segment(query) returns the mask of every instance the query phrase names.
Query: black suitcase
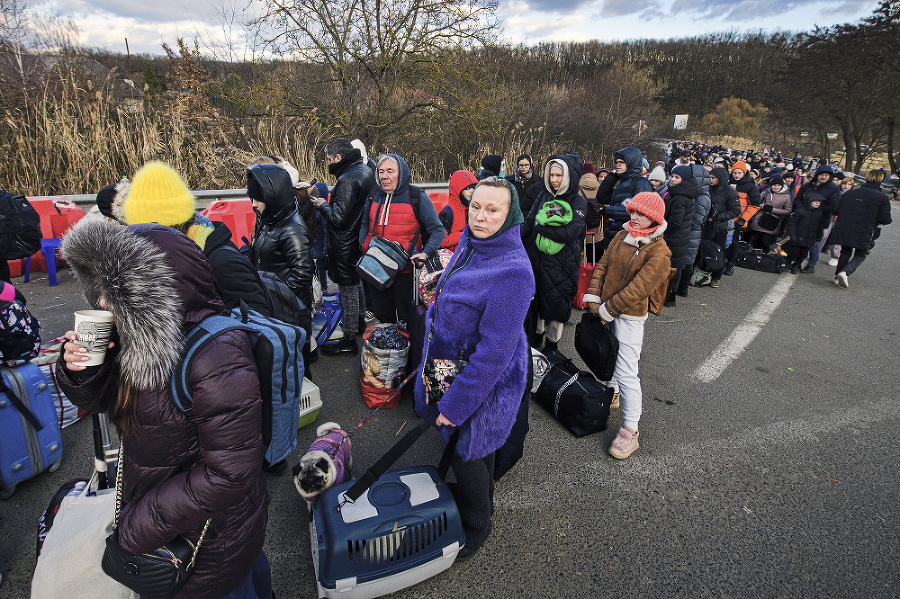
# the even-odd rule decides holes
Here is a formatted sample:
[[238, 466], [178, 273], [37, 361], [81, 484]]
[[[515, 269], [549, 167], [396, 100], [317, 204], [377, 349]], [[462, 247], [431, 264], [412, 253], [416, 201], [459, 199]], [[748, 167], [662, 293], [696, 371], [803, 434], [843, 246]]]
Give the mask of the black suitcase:
[[574, 435], [580, 437], [605, 430], [607, 426], [611, 403], [614, 392], [611, 387], [606, 387], [597, 381], [591, 373], [581, 370], [568, 358], [558, 351], [553, 351], [545, 355], [553, 365], [532, 397]]

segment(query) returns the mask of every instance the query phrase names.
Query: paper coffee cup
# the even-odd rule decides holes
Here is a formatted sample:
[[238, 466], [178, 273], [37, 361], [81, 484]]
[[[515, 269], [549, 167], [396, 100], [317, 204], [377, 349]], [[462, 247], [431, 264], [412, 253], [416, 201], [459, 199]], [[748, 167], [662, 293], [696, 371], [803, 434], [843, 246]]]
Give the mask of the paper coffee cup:
[[114, 327], [114, 318], [111, 312], [103, 310], [82, 310], [75, 312], [75, 323], [74, 327], [77, 337], [76, 342], [85, 348], [89, 360], [77, 363], [83, 366], [95, 366], [100, 365], [104, 362], [107, 349]]

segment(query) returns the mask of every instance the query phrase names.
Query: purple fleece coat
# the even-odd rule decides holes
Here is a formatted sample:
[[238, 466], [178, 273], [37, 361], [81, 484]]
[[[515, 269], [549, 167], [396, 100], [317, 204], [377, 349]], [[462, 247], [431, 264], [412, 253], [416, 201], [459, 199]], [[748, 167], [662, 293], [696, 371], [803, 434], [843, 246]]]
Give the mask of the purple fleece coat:
[[[486, 240], [475, 239], [466, 226], [452, 262], [453, 271], [442, 275], [438, 286], [443, 285], [437, 301], [428, 309], [424, 328], [428, 332], [435, 317], [434, 337], [427, 351], [428, 358], [466, 359], [470, 361], [440, 400], [440, 412], [461, 429], [456, 453], [465, 461], [483, 458], [501, 447], [510, 433], [526, 384], [530, 354], [523, 326], [526, 313], [535, 291], [534, 279], [518, 226], [514, 226], [494, 238]], [[415, 389], [416, 411], [423, 419], [434, 421], [438, 415], [437, 407], [426, 404], [420, 364]], [[439, 428], [445, 443], [453, 431], [452, 427], [445, 426]]]

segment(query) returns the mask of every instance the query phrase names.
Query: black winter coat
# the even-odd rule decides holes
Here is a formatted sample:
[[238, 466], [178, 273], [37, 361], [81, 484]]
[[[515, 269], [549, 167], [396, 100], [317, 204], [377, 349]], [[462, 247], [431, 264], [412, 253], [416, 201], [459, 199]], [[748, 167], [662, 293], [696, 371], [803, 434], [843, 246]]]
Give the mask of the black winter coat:
[[692, 218], [690, 235], [687, 248], [685, 265], [691, 264], [695, 261], [705, 224], [710, 211], [711, 204], [710, 191], [710, 179], [709, 174], [703, 166], [693, 164], [691, 168], [698, 190], [698, 194], [695, 200]]
[[823, 219], [823, 229], [827, 227], [830, 220], [841, 199], [841, 192], [840, 187], [831, 181], [821, 185], [815, 185], [816, 181], [814, 178], [813, 181], [806, 183], [800, 187], [794, 199], [794, 204], [803, 207], [808, 205], [807, 193], [815, 192], [821, 196], [823, 201], [821, 208], [826, 215]]
[[665, 205], [665, 218], [667, 227], [663, 235], [665, 241], [671, 252], [671, 267], [679, 269], [683, 268], [688, 262], [688, 248], [690, 240], [694, 209], [694, 203], [699, 190], [696, 180], [692, 179], [687, 179], [678, 184], [669, 186], [667, 195], [664, 199]]
[[312, 280], [314, 268], [311, 252], [312, 245], [309, 232], [305, 224], [299, 217], [290, 177], [286, 171], [276, 165], [264, 164], [247, 171], [255, 176], [267, 179], [254, 184], [248, 181], [248, 195], [254, 199], [260, 194], [266, 207], [257, 220], [253, 243], [253, 250], [257, 269], [273, 273], [286, 283], [308, 309], [312, 307]]
[[228, 308], [236, 307], [242, 299], [249, 308], [266, 316], [271, 316], [265, 290], [254, 267], [248, 258], [242, 254], [231, 240], [231, 232], [224, 223], [213, 221], [215, 229], [207, 238], [203, 251], [210, 263], [220, 295]]
[[[816, 241], [821, 241], [824, 231], [823, 223], [829, 217], [824, 208], [824, 199], [814, 191], [807, 194], [807, 204], [795, 203], [793, 212], [788, 222], [786, 232], [790, 239], [790, 243], [801, 247], [812, 248]], [[820, 201], [821, 205], [817, 208], [811, 208], [810, 204], [814, 201]]]
[[328, 275], [337, 285], [348, 286], [357, 284], [360, 280], [356, 270], [356, 264], [361, 256], [359, 241], [359, 233], [362, 223], [366, 202], [375, 183], [375, 179], [371, 170], [364, 164], [359, 150], [353, 150], [338, 163], [329, 166], [329, 170], [339, 178], [330, 195], [330, 202], [322, 205], [320, 209], [328, 224]]
[[[581, 159], [573, 155], [556, 155], [548, 158], [547, 164], [555, 160], [561, 161], [566, 167], [566, 175], [559, 190], [555, 196], [545, 189], [540, 193], [521, 228], [526, 248], [534, 264], [539, 316], [543, 319], [567, 323], [571, 313], [572, 303], [577, 291], [582, 248], [586, 230], [585, 217], [587, 206], [586, 200], [579, 192], [579, 183], [583, 167]], [[569, 204], [573, 213], [572, 219], [567, 225], [553, 226], [542, 226], [535, 223], [536, 216], [545, 203], [554, 199], [563, 200]], [[538, 234], [565, 245], [560, 251], [552, 255], [545, 254], [536, 248], [535, 239]], [[548, 179], [544, 188], [550, 188]]]
[[596, 199], [599, 204], [604, 205], [604, 239], [607, 243], [621, 230], [630, 217], [623, 203], [630, 199], [639, 192], [653, 191], [653, 187], [647, 179], [643, 177], [643, 157], [641, 151], [637, 147], [631, 146], [622, 149], [615, 153], [615, 159], [620, 159], [626, 162], [626, 171], [621, 176], [614, 172], [607, 175], [599, 186]]
[[881, 192], [879, 184], [867, 183], [859, 188], [848, 191], [840, 198], [840, 202], [835, 213], [837, 218], [828, 239], [828, 243], [853, 248], [869, 249], [876, 226], [890, 224], [892, 221], [890, 203], [888, 196]]
[[170, 391], [170, 380], [179, 356], [183, 335], [206, 317], [226, 310], [217, 293], [211, 268], [195, 243], [174, 230], [157, 225], [121, 226], [96, 219], [84, 219], [67, 235], [62, 251], [75, 272], [90, 305], [96, 305], [102, 294], [116, 319], [121, 342], [111, 350], [103, 365], [77, 372], [68, 370], [60, 357], [57, 370], [59, 384], [74, 404], [93, 412], [111, 410], [123, 379], [131, 381], [137, 413], [137, 430], [124, 438], [123, 486], [125, 503], [118, 528], [121, 547], [135, 554], [152, 550], [181, 535], [196, 541], [208, 517], [212, 519], [193, 572], [176, 599], [219, 599], [231, 591], [247, 576], [263, 545], [267, 521], [268, 496], [262, 467], [265, 450], [262, 433], [262, 401], [249, 338], [243, 331], [231, 331], [218, 336], [199, 352], [188, 375], [193, 392], [193, 421], [177, 408]]
[[710, 186], [710, 193], [711, 205], [715, 210], [717, 214], [718, 226], [718, 230], [732, 230], [734, 225], [733, 221], [740, 215], [741, 210], [739, 198], [737, 191], [729, 186], [729, 176], [727, 170], [722, 167], [717, 167], [712, 169], [710, 174], [716, 176], [719, 180], [719, 185], [714, 186]]

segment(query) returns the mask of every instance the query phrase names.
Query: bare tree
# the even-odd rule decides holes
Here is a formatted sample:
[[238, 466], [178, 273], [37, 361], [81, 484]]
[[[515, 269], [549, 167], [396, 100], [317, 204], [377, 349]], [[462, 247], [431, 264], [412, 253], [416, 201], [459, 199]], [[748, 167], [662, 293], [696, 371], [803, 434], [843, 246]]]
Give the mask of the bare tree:
[[494, 39], [496, 0], [332, 0], [261, 0], [263, 13], [255, 22], [272, 52], [282, 57], [301, 60], [321, 68], [318, 72], [325, 76], [325, 94], [332, 101], [323, 105], [302, 89], [295, 89], [291, 99], [300, 109], [319, 110], [326, 126], [362, 137], [368, 144], [376, 146], [423, 114], [440, 114], [446, 105], [436, 92], [454, 66], [442, 60], [447, 50], [461, 50]]

